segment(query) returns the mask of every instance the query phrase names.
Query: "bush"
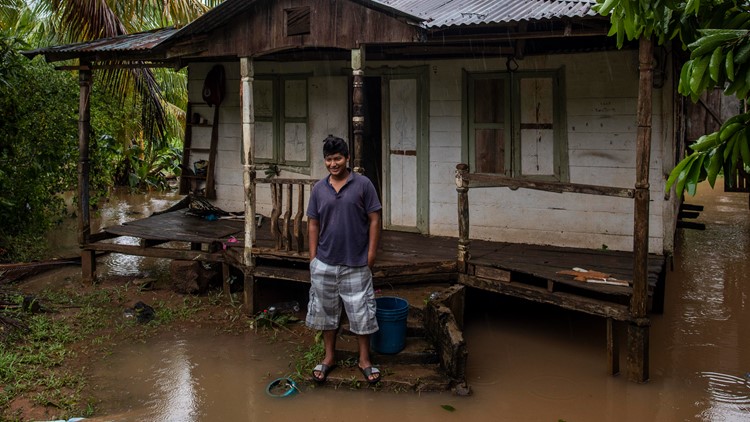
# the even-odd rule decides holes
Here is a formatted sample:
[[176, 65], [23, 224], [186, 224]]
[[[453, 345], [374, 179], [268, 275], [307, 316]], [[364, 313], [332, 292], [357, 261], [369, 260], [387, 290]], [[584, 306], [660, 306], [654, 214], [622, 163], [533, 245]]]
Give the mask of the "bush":
[[71, 73], [55, 71], [51, 66], [40, 60], [28, 61], [17, 52], [23, 47], [22, 42], [6, 33], [0, 32], [0, 109], [3, 113], [3, 123], [0, 127], [0, 209], [0, 261], [7, 261], [9, 256], [13, 256], [17, 245], [12, 241], [14, 237], [40, 236], [54, 224], [64, 212], [63, 200], [56, 194], [73, 188], [76, 184], [77, 146], [77, 81]]

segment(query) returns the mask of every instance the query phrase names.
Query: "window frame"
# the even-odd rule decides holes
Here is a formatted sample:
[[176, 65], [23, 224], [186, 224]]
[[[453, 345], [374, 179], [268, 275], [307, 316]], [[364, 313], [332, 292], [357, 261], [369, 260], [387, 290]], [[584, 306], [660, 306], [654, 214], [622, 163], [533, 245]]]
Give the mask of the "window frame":
[[[490, 128], [492, 124], [475, 124], [474, 81], [480, 79], [502, 79], [505, 90], [505, 127], [504, 135], [506, 140], [504, 161], [505, 171], [501, 173], [483, 173], [487, 174], [498, 174], [518, 179], [569, 182], [569, 174], [566, 115], [563, 107], [566, 103], [565, 94], [564, 67], [548, 70], [503, 71], [489, 72], [473, 72], [464, 70], [464, 87], [463, 94], [464, 114], [462, 121], [464, 126], [462, 156], [464, 162], [468, 163], [472, 172], [476, 173], [476, 146], [475, 129]], [[521, 126], [520, 118], [521, 112], [521, 79], [548, 78], [552, 80], [553, 122], [553, 173], [544, 175], [522, 173]]]
[[[275, 165], [280, 169], [306, 174], [310, 174], [310, 117], [309, 94], [309, 74], [264, 74], [255, 76], [255, 81], [271, 81], [272, 96], [274, 100], [270, 118], [266, 116], [259, 116], [255, 113], [255, 122], [270, 122], [273, 132], [273, 138], [271, 144], [272, 149], [271, 158], [263, 158], [255, 157], [256, 164]], [[306, 130], [306, 148], [304, 160], [289, 160], [285, 159], [287, 145], [285, 131], [286, 123], [304, 123]], [[286, 105], [287, 99], [285, 88], [287, 81], [303, 81], [305, 89], [305, 117], [286, 117]]]

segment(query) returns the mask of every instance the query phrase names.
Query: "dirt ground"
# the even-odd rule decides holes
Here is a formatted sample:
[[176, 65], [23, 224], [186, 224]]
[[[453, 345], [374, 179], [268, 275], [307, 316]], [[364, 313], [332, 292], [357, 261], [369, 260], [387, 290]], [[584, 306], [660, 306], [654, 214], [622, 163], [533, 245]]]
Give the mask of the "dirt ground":
[[[103, 322], [83, 338], [66, 346], [69, 352], [62, 363], [52, 370], [67, 376], [79, 376], [83, 378], [79, 392], [69, 391], [69, 395], [78, 397], [78, 403], [72, 407], [78, 412], [52, 400], [43, 405], [38, 398], [39, 388], [19, 395], [0, 411], [0, 420], [47, 420], [96, 414], [96, 393], [86, 382], [87, 371], [96, 363], [104, 359], [120, 345], [138, 341], [142, 342], [161, 333], [196, 328], [213, 328], [224, 333], [242, 334], [251, 331], [261, 334], [309, 340], [312, 345], [313, 338], [302, 324], [286, 324], [280, 328], [256, 317], [248, 315], [239, 295], [233, 295], [232, 299], [223, 294], [218, 286], [213, 286], [208, 292], [201, 294], [181, 294], [174, 291], [168, 279], [116, 276], [100, 277], [94, 285], [81, 283], [79, 267], [67, 267], [27, 278], [10, 286], [0, 286], [23, 294], [38, 297], [43, 309], [55, 320], [66, 321], [75, 328], [80, 323], [77, 318], [84, 307], [75, 302], [94, 297], [99, 301], [96, 318]], [[304, 299], [305, 292], [298, 287], [280, 286], [282, 289], [268, 289], [260, 300], [262, 307], [284, 299]], [[130, 311], [139, 301], [155, 308], [156, 319], [147, 323], [138, 323]], [[60, 297], [73, 297], [68, 305], [59, 303]], [[298, 313], [294, 317], [304, 317]]]

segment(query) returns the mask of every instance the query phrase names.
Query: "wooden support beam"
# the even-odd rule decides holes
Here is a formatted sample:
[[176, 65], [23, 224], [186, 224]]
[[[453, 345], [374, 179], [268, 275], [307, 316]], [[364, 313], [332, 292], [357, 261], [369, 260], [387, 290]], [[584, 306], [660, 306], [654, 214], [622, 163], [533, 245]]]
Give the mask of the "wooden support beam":
[[628, 380], [640, 383], [648, 382], [649, 377], [649, 357], [648, 353], [649, 347], [649, 334], [650, 328], [648, 325], [642, 326], [631, 322], [628, 326], [628, 353], [627, 362]]
[[159, 239], [140, 239], [140, 246], [146, 248], [152, 247], [169, 242], [169, 240]]
[[634, 198], [634, 189], [604, 186], [571, 183], [548, 181], [541, 181], [520, 179], [494, 174], [469, 174], [468, 171], [466, 177], [468, 180], [470, 188], [499, 187], [507, 187], [513, 189], [523, 188], [560, 193], [564, 192], [618, 197], [625, 198]]
[[354, 150], [353, 159], [354, 157], [353, 171], [363, 175], [366, 170], [362, 167], [363, 141], [364, 125], [365, 121], [364, 112], [364, 94], [363, 90], [364, 80], [364, 56], [365, 50], [363, 45], [361, 48], [353, 49], [351, 53], [351, 57], [352, 73], [353, 77], [352, 81], [353, 85], [352, 90], [352, 123]]
[[[633, 292], [630, 303], [630, 314], [635, 319], [645, 318], [647, 314], [648, 286], [649, 210], [649, 168], [651, 148], [652, 125], [653, 67], [653, 41], [649, 38], [641, 37], [639, 44], [639, 86], [637, 110], [636, 171], [634, 215], [633, 252], [634, 253]], [[631, 381], [644, 382], [649, 379], [648, 368], [648, 329], [628, 327], [628, 376]]]
[[[89, 63], [81, 63], [79, 70], [79, 109], [78, 132], [79, 150], [78, 173], [78, 243], [82, 247], [90, 242], [91, 229], [89, 188], [90, 184], [90, 159], [89, 155], [90, 145], [90, 99], [92, 84], [92, 73]], [[95, 259], [93, 255], [85, 251], [82, 254], [82, 277], [84, 282], [93, 282], [95, 275]]]
[[457, 262], [457, 269], [459, 273], [465, 273], [467, 269], [467, 264], [470, 258], [469, 247], [470, 243], [469, 236], [470, 223], [469, 216], [469, 206], [468, 197], [469, 183], [468, 178], [469, 168], [467, 164], [457, 164], [456, 169], [455, 178], [456, 188], [458, 195], [458, 220], [459, 232]]
[[[144, 62], [142, 63], [121, 63], [101, 64], [91, 65], [87, 67], [92, 70], [102, 70], [125, 69], [169, 68], [175, 68], [175, 62]], [[73, 66], [66, 65], [62, 66], [55, 66], [54, 70], [67, 71], [73, 71], [80, 70], [82, 66]]]
[[254, 269], [246, 266], [243, 271], [244, 276], [243, 291], [243, 302], [245, 305], [247, 315], [253, 315], [258, 308], [257, 305], [257, 284], [254, 275]]
[[467, 286], [495, 292], [502, 294], [535, 302], [548, 304], [557, 306], [561, 308], [612, 319], [619, 321], [632, 321], [631, 317], [627, 306], [560, 291], [550, 292], [544, 287], [540, 287], [519, 283], [500, 283], [464, 274], [459, 274], [459, 282]]
[[114, 234], [107, 232], [104, 231], [96, 233], [90, 235], [89, 238], [89, 243], [93, 243], [98, 242], [104, 240], [120, 237], [120, 235]]
[[193, 260], [213, 262], [223, 262], [225, 259], [223, 251], [215, 252], [207, 252], [183, 249], [165, 248], [159, 247], [145, 248], [138, 245], [129, 245], [106, 243], [98, 243], [96, 244], [89, 244], [85, 246], [84, 252], [89, 251], [99, 251], [114, 252], [129, 255], [182, 260]]
[[607, 366], [609, 375], [618, 375], [620, 371], [619, 362], [619, 346], [618, 335], [614, 320], [611, 318], [606, 318], [607, 338]]
[[231, 266], [226, 263], [222, 263], [222, 286], [224, 295], [228, 298], [232, 297], [231, 296], [231, 288], [230, 284], [231, 270]]
[[82, 280], [88, 282], [92, 282], [95, 280], [96, 268], [96, 255], [95, 251], [91, 250], [82, 250], [81, 255]]
[[252, 315], [255, 309], [255, 296], [254, 292], [255, 286], [253, 273], [255, 268], [255, 261], [252, 250], [256, 240], [256, 227], [255, 223], [256, 205], [256, 173], [254, 161], [255, 135], [254, 101], [253, 97], [254, 63], [252, 58], [243, 56], [240, 60], [240, 77], [242, 140], [242, 156], [245, 215], [243, 260], [244, 286], [244, 300], [248, 314]]

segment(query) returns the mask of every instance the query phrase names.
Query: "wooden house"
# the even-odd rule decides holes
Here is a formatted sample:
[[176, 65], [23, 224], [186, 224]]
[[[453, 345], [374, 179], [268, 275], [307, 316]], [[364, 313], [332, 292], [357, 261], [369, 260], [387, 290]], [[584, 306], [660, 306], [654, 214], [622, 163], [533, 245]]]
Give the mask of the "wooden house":
[[[94, 251], [105, 250], [134, 254], [220, 262], [244, 272], [246, 301], [252, 306], [256, 280], [280, 278], [305, 281], [304, 207], [310, 183], [325, 176], [321, 141], [330, 133], [351, 140], [352, 167], [372, 179], [383, 202], [384, 249], [374, 275], [380, 280], [439, 279], [607, 317], [610, 371], [618, 372], [616, 322], [628, 327], [629, 377], [640, 382], [648, 378], [648, 297], [657, 309], [665, 259], [672, 252], [678, 201], [663, 187], [682, 145], [684, 104], [676, 92], [677, 77], [671, 51], [645, 39], [618, 51], [608, 33], [609, 21], [591, 10], [596, 1], [530, 0], [228, 0], [185, 27], [32, 51], [52, 61], [79, 58], [81, 79], [81, 240], [87, 277], [94, 277]], [[181, 193], [198, 192], [222, 210], [264, 215], [259, 228], [255, 217], [236, 222], [221, 220], [212, 227], [196, 220], [187, 231], [164, 215], [90, 234], [87, 205], [88, 98], [92, 71], [111, 62], [127, 65], [187, 67], [189, 99], [183, 164], [194, 172], [183, 177]], [[141, 237], [141, 246], [119, 245], [105, 239], [123, 235]], [[160, 247], [163, 242], [178, 240], [192, 245], [183, 251]], [[580, 268], [606, 274], [599, 284], [593, 275], [575, 277]], [[219, 103], [204, 100], [214, 89], [224, 90]], [[214, 84], [217, 66], [224, 70], [220, 86]], [[225, 247], [230, 236], [240, 241]]]

